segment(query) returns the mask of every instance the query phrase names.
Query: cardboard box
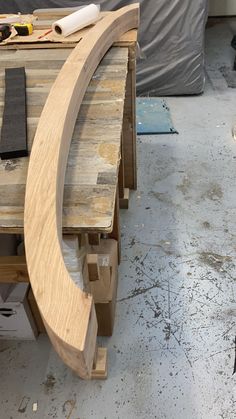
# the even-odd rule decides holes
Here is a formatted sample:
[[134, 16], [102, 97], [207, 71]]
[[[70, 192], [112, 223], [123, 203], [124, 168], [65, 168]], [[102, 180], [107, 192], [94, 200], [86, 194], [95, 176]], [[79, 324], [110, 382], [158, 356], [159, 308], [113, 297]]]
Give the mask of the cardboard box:
[[37, 333], [37, 329], [30, 310], [27, 299], [29, 284], [24, 283], [20, 283], [15, 285], [8, 297], [4, 303], [0, 303], [0, 339], [8, 339], [31, 340], [35, 340]]
[[9, 295], [12, 290], [13, 290], [14, 286], [13, 284], [1, 283], [0, 284], [0, 304], [5, 302]]

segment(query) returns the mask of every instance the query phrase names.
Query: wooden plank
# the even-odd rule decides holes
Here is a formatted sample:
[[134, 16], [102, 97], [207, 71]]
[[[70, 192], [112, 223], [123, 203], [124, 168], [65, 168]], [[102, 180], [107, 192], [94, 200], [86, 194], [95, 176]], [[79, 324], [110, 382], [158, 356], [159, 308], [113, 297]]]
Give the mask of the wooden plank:
[[129, 51], [130, 56], [129, 59], [129, 68], [126, 85], [126, 93], [124, 109], [123, 128], [123, 141], [124, 157], [125, 187], [131, 189], [137, 189], [137, 177], [136, 154], [136, 69], [135, 50], [131, 49]]
[[29, 279], [25, 256], [3, 256], [5, 257], [0, 257], [0, 282], [7, 283], [12, 283], [27, 282], [30, 280]]
[[[39, 50], [44, 49], [42, 50], [61, 49], [71, 49], [75, 47], [77, 43], [73, 42], [62, 43], [56, 42], [42, 42], [40, 43], [19, 43], [2, 45], [0, 46], [1, 52], [5, 51], [16, 50]], [[127, 32], [127, 37], [125, 33], [121, 38], [120, 38], [114, 42], [113, 47], [136, 47], [137, 37], [137, 30]], [[46, 25], [42, 26], [46, 29]]]
[[110, 238], [114, 238], [118, 243], [118, 262], [120, 265], [121, 257], [121, 243], [120, 224], [119, 204], [119, 191], [118, 186], [117, 186], [115, 194], [116, 198], [114, 212], [112, 229], [111, 233], [109, 235]]
[[90, 245], [99, 245], [100, 243], [100, 234], [93, 233], [95, 234], [90, 233], [88, 236], [88, 240]]
[[[79, 9], [79, 7], [73, 7], [69, 8], [62, 8], [40, 9], [35, 9], [32, 15], [37, 16], [38, 20], [36, 21], [34, 25], [37, 29], [39, 27], [47, 29], [51, 27], [52, 23], [56, 20], [68, 15]], [[137, 43], [137, 30], [130, 30], [120, 36], [119, 40], [113, 45], [120, 46], [130, 46], [131, 43]], [[104, 17], [111, 12], [107, 11], [105, 12], [101, 12], [100, 15]]]
[[119, 205], [120, 209], [128, 209], [129, 207], [129, 191], [131, 191], [127, 188], [125, 188], [124, 191], [124, 195], [123, 197], [119, 199]]
[[[47, 25], [43, 24], [44, 28], [42, 30], [42, 24], [38, 24], [34, 25], [34, 30], [32, 34], [26, 37], [17, 35], [18, 36], [7, 38], [0, 46], [0, 47], [12, 45], [16, 45], [20, 46], [22, 45], [21, 49], [24, 49], [24, 46], [29, 45], [33, 48], [41, 49], [45, 43], [51, 45], [53, 48], [53, 45], [58, 44], [70, 45], [74, 46], [82, 40], [87, 35], [90, 30], [92, 26], [88, 26], [79, 30], [79, 31], [73, 33], [66, 37], [59, 35], [51, 30], [52, 23], [56, 20], [55, 18], [50, 22], [48, 22], [48, 28], [44, 27]], [[105, 12], [100, 13], [100, 17], [94, 25], [95, 26], [99, 21], [103, 19], [103, 16], [108, 14]]]
[[33, 11], [33, 15], [38, 17], [38, 19], [42, 19], [49, 18], [51, 17], [52, 19], [61, 18], [70, 14], [76, 11], [81, 8], [81, 6], [77, 6], [77, 7], [56, 8], [52, 8], [36, 9]]
[[[119, 49], [111, 48], [98, 67], [88, 87], [81, 109], [77, 119], [69, 154], [66, 175], [64, 194], [63, 229], [64, 233], [89, 232], [110, 232], [112, 227], [112, 220], [115, 198], [114, 200], [117, 177], [117, 171], [120, 155], [120, 140], [123, 112], [123, 104], [125, 92], [125, 82], [127, 71], [127, 63], [128, 57], [126, 48]], [[23, 212], [25, 189], [28, 165], [28, 159], [22, 159], [15, 161], [8, 161], [0, 164], [0, 230], [15, 233], [23, 232]], [[28, 121], [28, 145], [30, 151], [38, 122], [38, 117], [30, 117]], [[36, 84], [40, 69], [28, 70], [26, 67], [27, 85], [31, 77], [35, 77]], [[45, 90], [36, 85], [35, 89], [37, 93], [34, 99], [40, 98], [39, 93]], [[29, 94], [32, 96], [34, 88], [29, 88]], [[47, 70], [42, 70], [43, 77], [46, 77]], [[56, 70], [51, 70], [50, 80]], [[0, 103], [2, 93], [0, 89]], [[106, 112], [99, 111], [105, 108]], [[27, 60], [27, 53], [24, 58]]]
[[96, 254], [87, 254], [87, 261], [88, 269], [89, 281], [97, 281], [100, 279], [100, 275], [98, 263], [98, 255]]
[[119, 193], [119, 197], [120, 199], [124, 197], [124, 157], [123, 152], [124, 154], [123, 147], [123, 133], [121, 133], [121, 157], [119, 167], [118, 183]]
[[95, 365], [92, 371], [91, 376], [92, 379], [106, 379], [107, 377], [107, 349], [102, 347], [101, 347], [97, 349], [96, 360]]
[[0, 151], [0, 155], [1, 159], [9, 159], [13, 158], [24, 157], [28, 155], [27, 140], [27, 118], [26, 95], [26, 84], [25, 71], [24, 66], [20, 68], [8, 69], [5, 70], [5, 93], [3, 117], [1, 132]]
[[[7, 49], [39, 49], [64, 48], [73, 48], [76, 43], [80, 42], [83, 37], [87, 35], [90, 27], [85, 28], [74, 34], [66, 38], [60, 38], [51, 32], [47, 36], [47, 42], [44, 42], [44, 39], [39, 39], [47, 30], [51, 28], [52, 23], [62, 17], [71, 13], [69, 8], [64, 8], [54, 9], [49, 9], [51, 10], [39, 9], [33, 13], [39, 13], [39, 17], [34, 23], [34, 30], [33, 34], [27, 37], [17, 37], [7, 40], [6, 44], [0, 46], [2, 50]], [[137, 31], [132, 30], [122, 35], [119, 39], [116, 40], [115, 45], [120, 47], [129, 46], [137, 42]], [[113, 12], [104, 11], [100, 13], [100, 19], [101, 19]]]
[[[31, 285], [42, 316], [48, 334], [56, 351], [66, 364], [75, 371], [83, 378], [90, 378], [96, 344], [97, 324], [94, 305], [92, 296], [85, 293], [74, 284], [70, 277], [63, 260], [61, 247], [62, 235], [62, 200], [67, 158], [76, 118], [87, 86], [101, 58], [109, 48], [117, 37], [128, 30], [138, 26], [139, 20], [139, 5], [135, 4], [121, 9], [111, 14], [98, 23], [71, 53], [58, 76], [51, 90], [40, 118], [35, 137], [29, 165], [26, 190], [24, 223], [26, 256]], [[104, 149], [103, 156], [110, 159]], [[57, 107], [60, 102], [62, 107]]]
[[[41, 69], [32, 69], [32, 70], [25, 68], [26, 72], [27, 88], [50, 88], [52, 85], [55, 79], [58, 74], [59, 70], [54, 70], [39, 68]], [[4, 88], [5, 84], [5, 75], [3, 70], [0, 70], [0, 89]], [[42, 66], [44, 64], [41, 64], [41, 68]]]
[[[13, 115], [14, 120], [14, 124], [10, 123], [13, 130], [13, 135], [9, 130], [4, 134], [7, 136], [6, 140], [9, 144], [9, 139], [13, 138], [13, 141], [16, 136], [16, 132], [18, 133], [17, 136], [20, 139], [24, 133], [24, 131], [20, 137], [20, 128], [21, 127], [17, 128], [21, 121], [24, 122], [24, 127], [26, 130], [26, 125], [27, 121], [26, 117], [26, 113], [23, 106], [22, 101], [18, 100], [18, 97], [15, 93], [16, 89], [12, 88], [13, 99], [10, 99], [9, 110], [6, 116], [9, 119], [9, 113]], [[50, 90], [50, 86], [46, 87], [40, 88], [29, 88], [24, 91], [24, 96], [27, 91], [27, 107], [28, 109], [27, 114], [29, 118], [36, 118], [40, 116], [45, 102]], [[4, 112], [5, 113], [7, 101], [6, 99], [3, 101], [0, 100], [0, 114]], [[10, 155], [5, 158], [11, 158], [24, 157], [29, 155], [25, 153], [22, 155]], [[3, 96], [0, 88], [0, 99]], [[3, 121], [2, 130], [4, 127], [4, 114], [3, 117]], [[8, 71], [17, 70], [15, 69], [8, 69]], [[18, 107], [16, 105], [18, 101]], [[18, 116], [16, 119], [16, 114]], [[25, 135], [22, 137], [25, 138]], [[19, 111], [17, 108], [19, 107]]]
[[29, 307], [30, 307], [33, 318], [34, 318], [38, 333], [46, 333], [46, 330], [41, 317], [37, 304], [35, 299], [31, 287], [28, 293], [28, 299]]

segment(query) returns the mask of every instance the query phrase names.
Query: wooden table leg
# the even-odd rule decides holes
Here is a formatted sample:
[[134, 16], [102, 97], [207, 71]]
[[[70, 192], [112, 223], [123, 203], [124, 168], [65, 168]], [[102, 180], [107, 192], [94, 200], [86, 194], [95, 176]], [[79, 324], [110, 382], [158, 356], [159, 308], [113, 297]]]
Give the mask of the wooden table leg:
[[126, 94], [124, 106], [123, 127], [123, 140], [124, 162], [124, 175], [125, 177], [124, 184], [126, 188], [135, 189], [137, 188], [137, 176], [136, 153], [136, 47], [134, 43], [134, 46], [129, 47], [129, 66], [127, 78], [126, 83]]
[[129, 188], [125, 188], [125, 180], [124, 161], [124, 148], [123, 144], [124, 140], [123, 139], [123, 134], [122, 132], [121, 139], [121, 157], [119, 169], [118, 185], [119, 187], [119, 205], [120, 209], [128, 209], [129, 203]]
[[118, 243], [118, 263], [120, 263], [121, 255], [121, 248], [120, 229], [120, 225], [119, 206], [119, 189], [117, 186], [116, 198], [115, 209], [114, 213], [113, 228], [112, 232], [109, 234], [110, 238], [114, 238]]

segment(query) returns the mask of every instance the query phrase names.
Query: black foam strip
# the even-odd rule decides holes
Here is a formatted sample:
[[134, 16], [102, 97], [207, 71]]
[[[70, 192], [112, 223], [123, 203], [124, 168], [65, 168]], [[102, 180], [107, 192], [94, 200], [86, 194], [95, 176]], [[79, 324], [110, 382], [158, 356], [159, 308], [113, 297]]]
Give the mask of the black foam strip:
[[28, 155], [27, 138], [27, 116], [26, 93], [26, 78], [24, 66], [19, 68], [13, 68], [5, 69], [5, 98], [3, 115], [0, 146], [0, 155], [1, 159], [10, 159], [27, 156]]

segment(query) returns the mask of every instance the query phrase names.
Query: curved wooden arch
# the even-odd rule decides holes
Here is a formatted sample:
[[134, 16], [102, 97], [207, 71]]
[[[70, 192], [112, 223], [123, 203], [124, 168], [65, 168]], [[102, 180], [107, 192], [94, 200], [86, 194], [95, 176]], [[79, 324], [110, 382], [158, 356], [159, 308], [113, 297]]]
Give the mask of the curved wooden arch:
[[47, 331], [54, 348], [65, 363], [83, 378], [90, 378], [96, 345], [97, 321], [92, 296], [86, 294], [80, 289], [76, 287], [65, 266], [62, 253], [62, 216], [63, 194], [66, 166], [71, 139], [79, 109], [88, 84], [98, 64], [111, 45], [124, 33], [133, 28], [137, 28], [139, 23], [139, 4], [133, 4], [110, 14], [96, 24], [88, 34], [74, 49], [63, 66], [52, 87], [39, 121], [30, 158], [28, 172], [26, 188], [24, 222], [24, 229], [27, 264], [32, 288], [36, 299]]

